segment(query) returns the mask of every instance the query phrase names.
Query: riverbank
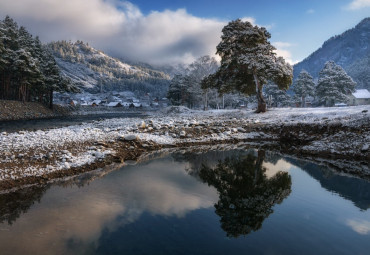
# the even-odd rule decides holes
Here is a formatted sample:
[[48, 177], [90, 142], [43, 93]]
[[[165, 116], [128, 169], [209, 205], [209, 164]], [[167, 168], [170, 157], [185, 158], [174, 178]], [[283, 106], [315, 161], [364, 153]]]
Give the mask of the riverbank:
[[36, 119], [51, 118], [63, 116], [70, 114], [71, 109], [67, 107], [62, 107], [55, 104], [53, 110], [47, 107], [40, 103], [34, 102], [25, 102], [6, 100], [0, 100], [0, 121], [28, 120], [32, 119]]
[[[290, 108], [272, 109], [264, 114], [256, 114], [251, 111], [242, 110], [204, 111], [189, 111], [185, 113], [172, 114], [173, 108], [166, 112], [153, 114], [145, 118], [124, 118], [110, 119], [61, 128], [33, 131], [21, 131], [13, 133], [0, 133], [0, 190], [6, 190], [15, 187], [36, 183], [42, 183], [55, 178], [59, 178], [97, 169], [114, 162], [126, 162], [134, 160], [148, 152], [173, 147], [184, 147], [208, 144], [233, 143], [246, 142], [257, 148], [277, 150], [287, 154], [314, 159], [333, 166], [344, 173], [357, 175], [370, 179], [369, 163], [370, 159], [370, 106], [361, 106], [345, 108], [306, 108], [302, 109]], [[355, 160], [356, 164], [350, 163]]]

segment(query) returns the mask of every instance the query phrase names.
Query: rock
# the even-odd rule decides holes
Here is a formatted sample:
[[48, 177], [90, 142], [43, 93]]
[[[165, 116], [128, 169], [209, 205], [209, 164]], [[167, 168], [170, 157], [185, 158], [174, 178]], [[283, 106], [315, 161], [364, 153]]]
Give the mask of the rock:
[[362, 113], [367, 113], [369, 111], [365, 109], [365, 110], [362, 111]]
[[240, 127], [238, 127], [237, 130], [239, 132], [245, 133], [246, 131], [244, 128]]
[[369, 150], [369, 144], [364, 144], [361, 149], [361, 152], [365, 152]]
[[146, 124], [145, 121], [143, 121], [139, 124], [139, 128], [144, 129], [146, 128]]
[[179, 135], [180, 135], [180, 138], [182, 138], [186, 137], [186, 132], [185, 131], [181, 131]]
[[100, 152], [96, 151], [97, 152], [92, 153], [92, 155], [99, 159], [104, 157], [104, 154]]
[[70, 164], [68, 162], [64, 162], [64, 168], [69, 169], [71, 168]]
[[133, 141], [138, 140], [138, 136], [133, 134], [128, 135], [124, 136], [124, 140], [127, 141]]

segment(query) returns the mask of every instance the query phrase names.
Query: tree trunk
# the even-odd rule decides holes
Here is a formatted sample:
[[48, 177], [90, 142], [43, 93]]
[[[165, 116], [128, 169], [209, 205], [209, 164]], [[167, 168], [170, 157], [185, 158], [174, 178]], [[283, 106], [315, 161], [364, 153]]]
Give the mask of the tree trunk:
[[304, 108], [305, 108], [305, 98], [306, 97], [302, 96], [302, 102], [301, 107]]
[[204, 94], [204, 111], [208, 110], [208, 89], [207, 89]]
[[258, 156], [256, 161], [255, 168], [253, 184], [256, 185], [258, 181], [259, 172], [262, 170], [262, 166], [265, 156], [265, 151], [263, 150], [258, 150], [258, 154], [257, 154]]
[[50, 99], [49, 97], [50, 103], [49, 108], [52, 109], [53, 109], [53, 91], [54, 90], [50, 89]]
[[258, 104], [256, 111], [256, 113], [266, 112], [266, 103], [263, 97], [262, 90], [263, 86], [258, 80], [258, 78], [256, 74], [254, 72], [254, 79], [256, 87], [256, 92], [257, 96]]

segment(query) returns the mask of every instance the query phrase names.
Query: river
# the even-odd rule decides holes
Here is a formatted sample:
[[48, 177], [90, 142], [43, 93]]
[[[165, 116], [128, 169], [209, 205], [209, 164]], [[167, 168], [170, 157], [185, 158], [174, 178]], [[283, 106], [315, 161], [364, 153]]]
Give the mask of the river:
[[363, 179], [339, 175], [319, 165], [267, 151], [240, 148], [231, 150], [183, 151], [154, 155], [151, 160], [118, 168], [108, 167], [104, 170], [86, 174], [67, 181], [32, 187], [15, 192], [0, 195], [0, 254], [285, 254], [368, 254], [370, 247], [370, 183]]
[[79, 124], [92, 122], [98, 120], [117, 118], [128, 118], [143, 117], [147, 115], [143, 112], [114, 112], [110, 113], [95, 114], [81, 115], [73, 115], [62, 117], [51, 118], [43, 119], [23, 120], [9, 121], [0, 121], [0, 132], [6, 132], [10, 133], [19, 131], [23, 130], [32, 131], [43, 129], [58, 128], [73, 125], [79, 125]]

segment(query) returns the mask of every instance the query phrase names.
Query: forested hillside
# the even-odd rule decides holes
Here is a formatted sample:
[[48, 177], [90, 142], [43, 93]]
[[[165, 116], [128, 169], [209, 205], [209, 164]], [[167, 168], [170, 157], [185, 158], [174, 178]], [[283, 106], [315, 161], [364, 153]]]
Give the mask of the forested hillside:
[[0, 99], [7, 100], [32, 101], [36, 101], [48, 104], [52, 107], [53, 95], [53, 91], [77, 91], [77, 89], [69, 79], [62, 76], [53, 56], [47, 47], [42, 44], [37, 36], [35, 38], [23, 27], [19, 27], [14, 20], [8, 16], [2, 21], [0, 21]]
[[365, 88], [370, 89], [370, 18], [366, 18], [359, 23], [356, 27], [347, 31], [340, 35], [331, 38], [323, 44], [323, 46], [301, 62], [294, 66], [294, 78], [295, 80], [302, 69], [307, 71], [315, 78], [317, 78], [320, 71], [324, 66], [327, 61], [333, 61], [344, 68], [347, 73], [357, 82], [357, 88]]
[[80, 89], [91, 92], [103, 92], [115, 90], [120, 91], [127, 90], [132, 91], [138, 94], [150, 93], [157, 96], [165, 96], [167, 92], [170, 77], [162, 72], [139, 66], [135, 66], [127, 64], [115, 58], [111, 57], [100, 51], [93, 48], [87, 43], [80, 41], [75, 42], [59, 41], [50, 43], [48, 46], [56, 59], [57, 64], [61, 68], [63, 75], [71, 79]]

